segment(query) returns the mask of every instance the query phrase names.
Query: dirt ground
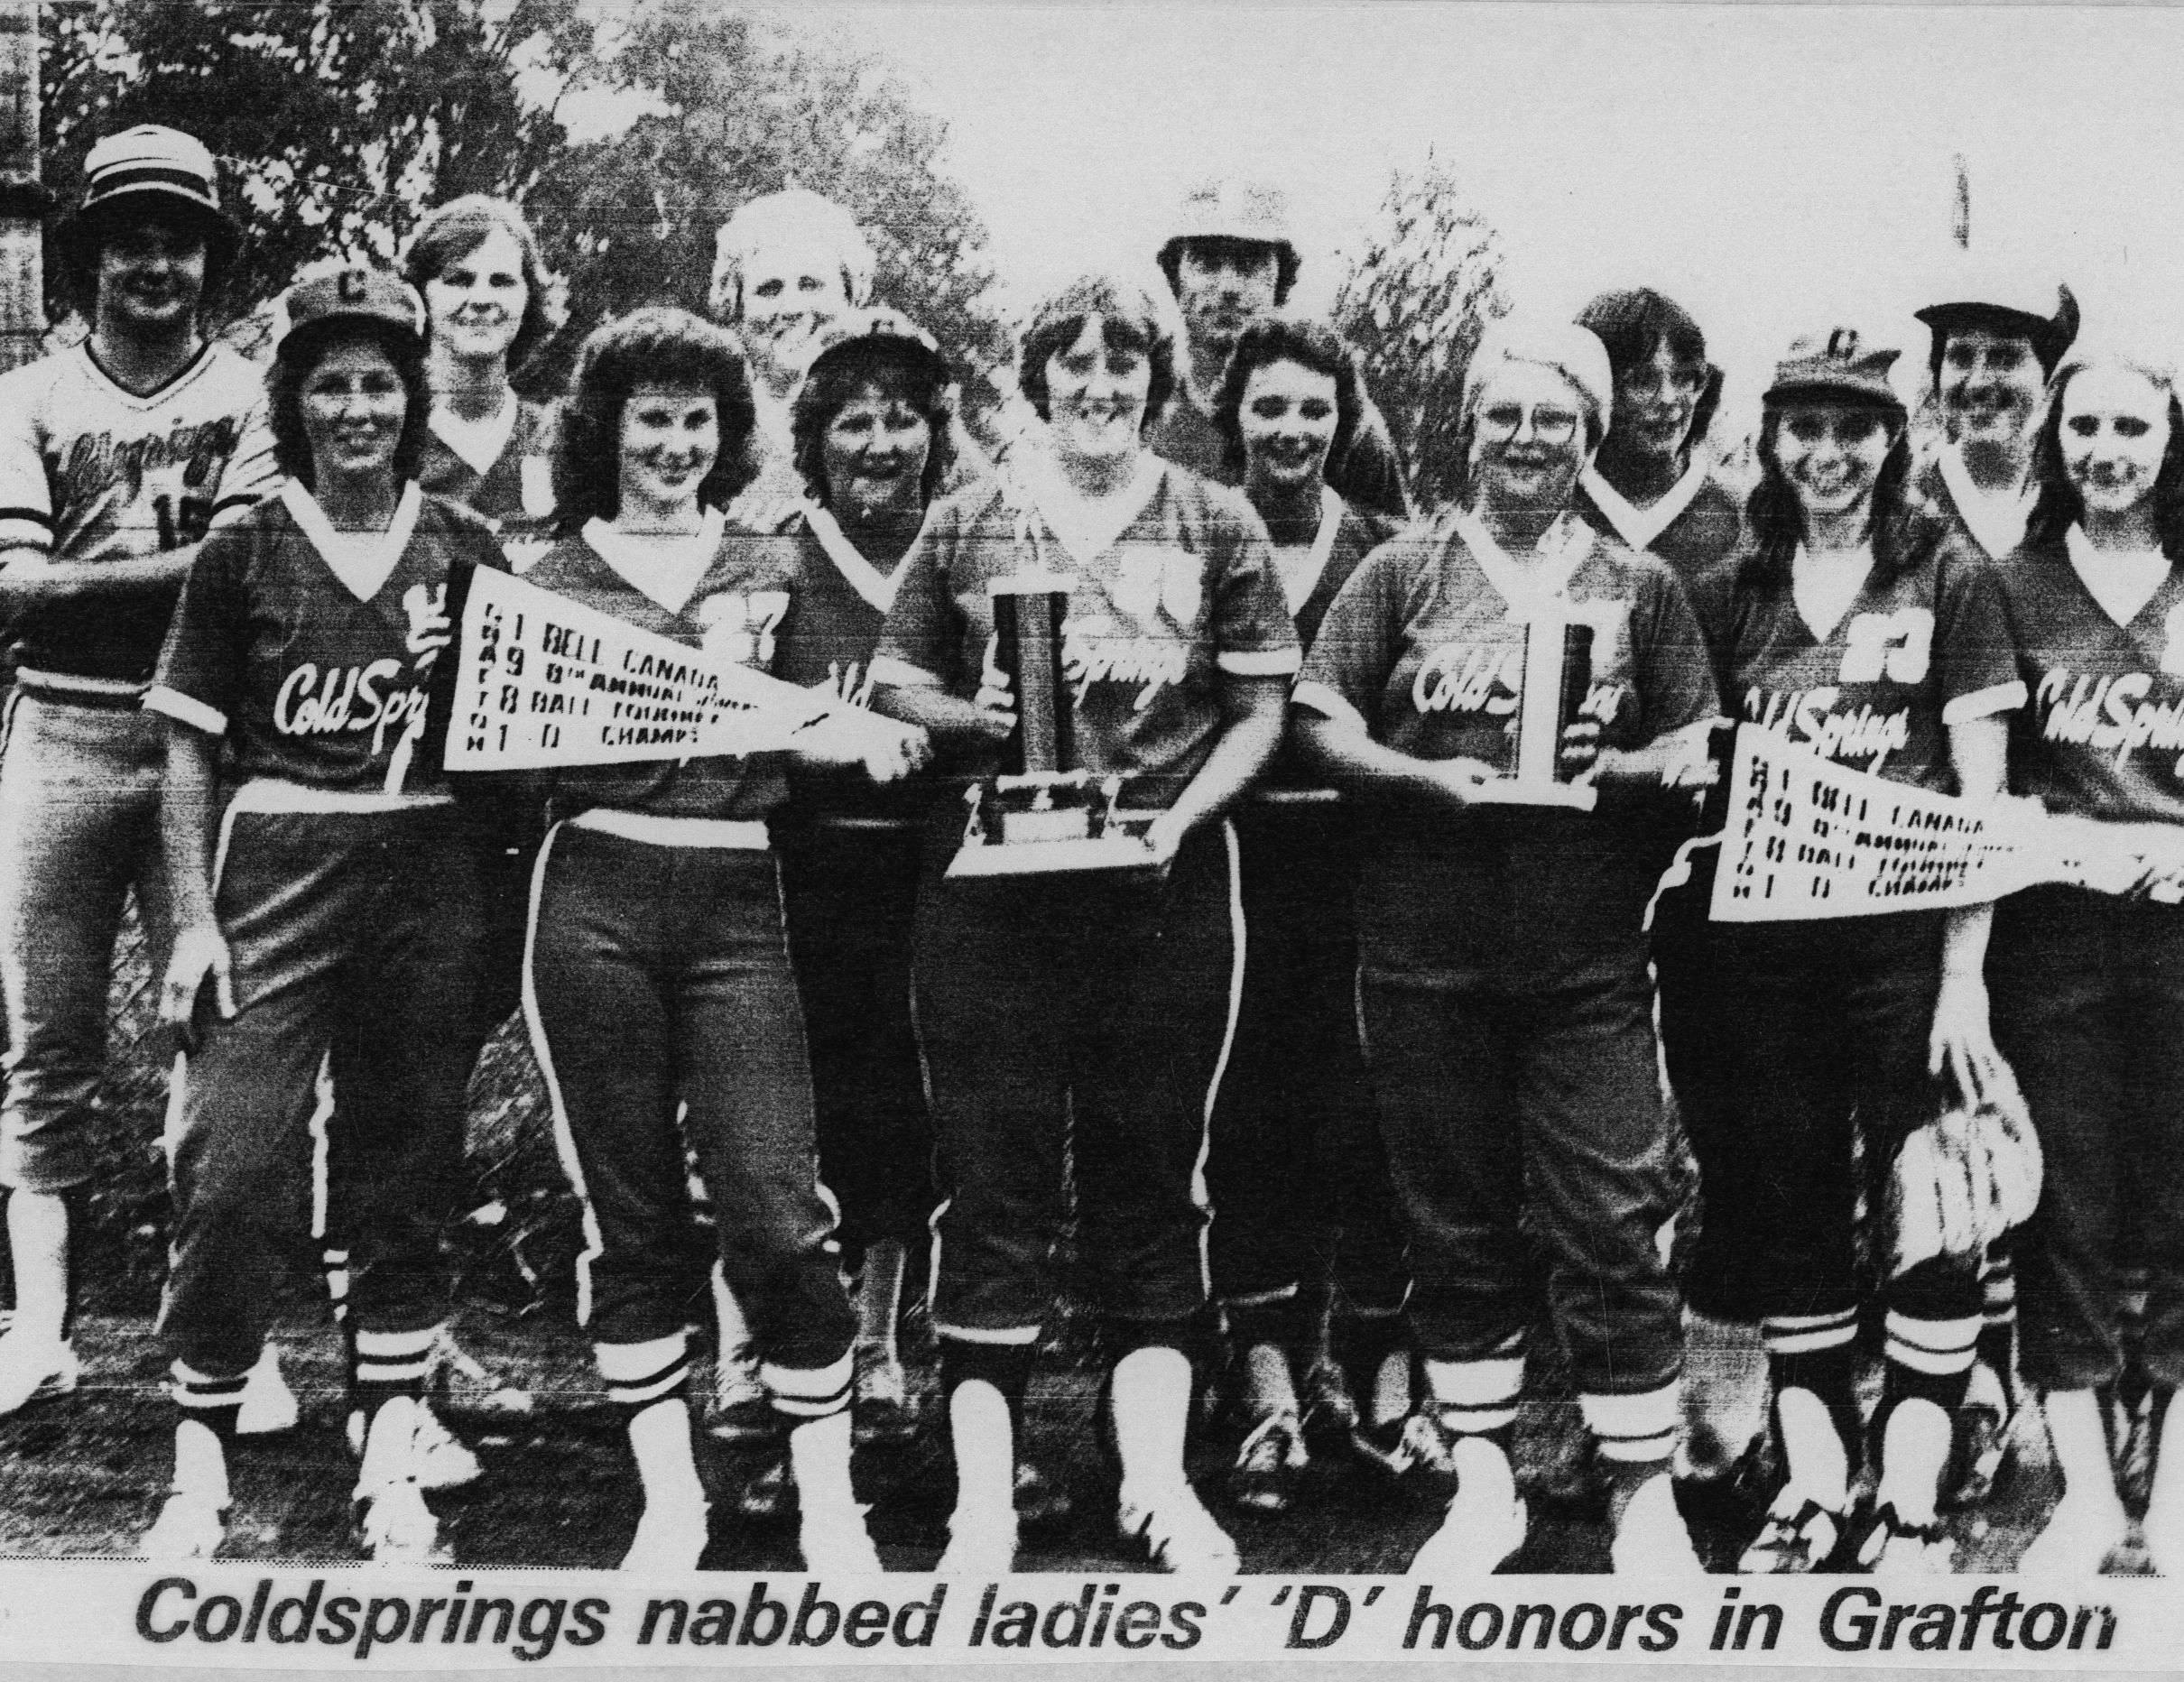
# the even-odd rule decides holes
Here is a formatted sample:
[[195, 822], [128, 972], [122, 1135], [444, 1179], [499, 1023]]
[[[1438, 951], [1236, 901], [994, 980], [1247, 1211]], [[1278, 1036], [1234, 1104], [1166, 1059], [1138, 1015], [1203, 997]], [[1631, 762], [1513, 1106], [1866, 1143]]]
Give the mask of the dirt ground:
[[[434, 1496], [458, 1559], [466, 1564], [604, 1567], [615, 1564], [634, 1529], [639, 1497], [620, 1427], [592, 1384], [588, 1354], [573, 1329], [541, 1314], [518, 1319], [470, 1310], [458, 1328], [462, 1345], [537, 1400], [529, 1416], [491, 1417], [453, 1396], [443, 1412], [481, 1456], [486, 1473], [470, 1489]], [[79, 1392], [0, 1422], [0, 1552], [19, 1557], [124, 1553], [155, 1511], [168, 1468], [172, 1414], [160, 1390], [161, 1361], [144, 1317], [104, 1315], [79, 1325], [86, 1379]], [[304, 1408], [301, 1425], [283, 1437], [246, 1439], [238, 1457], [227, 1557], [354, 1559], [347, 1510], [352, 1465], [342, 1439], [339, 1345], [329, 1327], [299, 1313], [282, 1330], [287, 1372]], [[1319, 1463], [1299, 1507], [1277, 1520], [1226, 1514], [1250, 1571], [1399, 1575], [1437, 1520], [1432, 1505], [1356, 1465]], [[1112, 1533], [1113, 1488], [1091, 1442], [1095, 1382], [1088, 1363], [1060, 1347], [1043, 1359], [1031, 1398], [1032, 1452], [1074, 1498], [1074, 1512], [1027, 1536], [1020, 1568], [1081, 1573], [1143, 1567]], [[1573, 1409], [1552, 1402], [1533, 1405], [1520, 1428], [1521, 1474], [1534, 1493], [1532, 1535], [1513, 1569], [1598, 1573], [1608, 1568], [1604, 1517], [1582, 1494], [1557, 1496], [1579, 1453]], [[907, 1448], [860, 1452], [856, 1476], [889, 1569], [929, 1571], [941, 1548], [951, 1481], [939, 1436], [930, 1428]], [[2017, 1462], [1985, 1511], [1953, 1517], [1960, 1570], [2009, 1570], [2043, 1518], [2056, 1488], [2038, 1421], [2022, 1419]], [[734, 1513], [733, 1492], [753, 1467], [748, 1454], [707, 1441], [700, 1455], [717, 1499], [709, 1569], [795, 1572], [800, 1566], [792, 1521], [755, 1525]], [[1694, 1533], [1711, 1568], [1728, 1569], [1755, 1520], [1749, 1514], [1691, 1502]], [[1215, 1494], [1226, 1452], [1218, 1430], [1208, 1428], [1193, 1455], [1202, 1488]], [[920, 1359], [916, 1376], [930, 1386], [930, 1365]]]

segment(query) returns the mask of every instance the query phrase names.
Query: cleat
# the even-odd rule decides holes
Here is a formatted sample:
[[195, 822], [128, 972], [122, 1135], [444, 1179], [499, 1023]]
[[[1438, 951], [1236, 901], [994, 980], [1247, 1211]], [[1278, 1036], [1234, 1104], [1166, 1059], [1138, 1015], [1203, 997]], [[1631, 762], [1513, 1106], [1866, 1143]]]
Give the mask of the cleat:
[[856, 1353], [853, 1416], [853, 1437], [858, 1445], [896, 1446], [912, 1441], [918, 1429], [918, 1415], [908, 1388], [907, 1377], [900, 1363], [880, 1350], [860, 1347]]
[[412, 1474], [421, 1491], [437, 1491], [460, 1488], [476, 1481], [481, 1474], [481, 1465], [475, 1455], [430, 1408], [421, 1406], [412, 1451]]
[[405, 1480], [380, 1485], [376, 1491], [357, 1496], [360, 1508], [357, 1523], [360, 1544], [372, 1561], [378, 1564], [428, 1565], [451, 1563], [453, 1556], [440, 1538], [439, 1522], [414, 1481]]
[[1122, 1491], [1118, 1509], [1118, 1528], [1123, 1537], [1143, 1543], [1155, 1568], [1186, 1576], [1235, 1576], [1240, 1570], [1240, 1559], [1235, 1542], [1209, 1514], [1188, 1483], [1179, 1478], [1172, 1487], [1146, 1492]]
[[73, 1393], [80, 1381], [80, 1363], [68, 1341], [51, 1341], [12, 1331], [0, 1338], [0, 1416], [11, 1415], [32, 1404]]
[[794, 1515], [799, 1511], [799, 1494], [787, 1455], [770, 1456], [734, 1484], [731, 1504], [739, 1517], [756, 1522], [781, 1522]]
[[274, 1435], [295, 1428], [300, 1418], [299, 1403], [282, 1375], [278, 1345], [268, 1344], [249, 1372], [238, 1412], [236, 1428], [237, 1436]]
[[456, 1342], [451, 1331], [443, 1326], [433, 1349], [431, 1372], [427, 1384], [430, 1393], [459, 1412], [510, 1418], [528, 1415], [533, 1411], [534, 1399], [530, 1391], [506, 1383]]
[[169, 1562], [211, 1558], [224, 1542], [229, 1503], [224, 1495], [177, 1488], [171, 1490], [157, 1519], [142, 1537], [138, 1552], [149, 1562]]
[[1828, 1568], [1845, 1539], [1848, 1515], [1802, 1497], [1794, 1485], [1786, 1485], [1774, 1500], [1762, 1530], [1742, 1554], [1736, 1568], [1739, 1573], [1763, 1575], [1808, 1574]]
[[959, 1508], [949, 1519], [949, 1540], [935, 1568], [939, 1575], [1000, 1576], [1014, 1572], [1020, 1529], [1016, 1513], [1007, 1510], [967, 1511]]
[[1362, 1428], [1362, 1416], [1341, 1364], [1329, 1357], [1315, 1361], [1305, 1372], [1300, 1385], [1300, 1419], [1307, 1440], [1313, 1446], [1347, 1448], [1354, 1435]]
[[1953, 1414], [1951, 1456], [1944, 1478], [1944, 1505], [1953, 1511], [1985, 1503], [2013, 1456], [2016, 1415], [2006, 1389], [1993, 1367], [1981, 1361], [1973, 1366], [1964, 1402]]
[[1642, 1483], [1624, 1508], [1610, 1546], [1613, 1570], [1621, 1575], [1690, 1577], [1707, 1575], [1675, 1499], [1674, 1479], [1665, 1472]]
[[730, 1444], [757, 1444], [775, 1441], [787, 1434], [785, 1425], [761, 1381], [755, 1361], [717, 1360], [705, 1428], [715, 1439]]
[[619, 1564], [620, 1570], [656, 1573], [696, 1571], [709, 1539], [709, 1509], [702, 1503], [693, 1508], [685, 1505], [663, 1506], [647, 1502], [631, 1544]]
[[1227, 1497], [1239, 1508], [1270, 1515], [1286, 1511], [1295, 1503], [1309, 1461], [1303, 1426], [1295, 1413], [1283, 1412], [1263, 1416], [1245, 1438], [1226, 1482]]
[[1881, 1576], [1946, 1576], [1954, 1574], [1956, 1545], [1939, 1523], [1911, 1525], [1900, 1516], [1892, 1502], [1881, 1505], [1872, 1515], [1868, 1526], [1854, 1548], [1852, 1556], [1859, 1568]]
[[1362, 1429], [1353, 1435], [1353, 1447], [1361, 1458], [1399, 1481], [1439, 1492], [1445, 1499], [1456, 1494], [1458, 1479], [1452, 1451], [1459, 1435], [1445, 1428], [1438, 1412], [1429, 1403], [1402, 1420]]
[[807, 1574], [833, 1576], [876, 1576], [884, 1571], [865, 1524], [865, 1508], [860, 1505], [834, 1503], [823, 1508], [807, 1507], [800, 1520], [799, 1539]]
[[1440, 1580], [1462, 1579], [1490, 1575], [1516, 1553], [1526, 1540], [1529, 1509], [1521, 1497], [1505, 1505], [1489, 1497], [1467, 1496], [1460, 1491], [1449, 1500], [1443, 1522], [1421, 1548], [1409, 1567], [1408, 1576]]
[[1020, 1460], [1013, 1474], [1013, 1502], [1018, 1527], [1023, 1530], [1048, 1530], [1066, 1523], [1076, 1509], [1072, 1491], [1029, 1460]]

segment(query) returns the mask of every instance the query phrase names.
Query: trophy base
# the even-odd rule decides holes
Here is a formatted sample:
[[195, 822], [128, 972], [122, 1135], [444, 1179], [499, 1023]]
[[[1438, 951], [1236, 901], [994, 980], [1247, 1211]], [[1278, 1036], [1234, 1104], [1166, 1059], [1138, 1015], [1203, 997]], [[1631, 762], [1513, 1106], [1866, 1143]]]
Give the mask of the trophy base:
[[1469, 795], [1470, 803], [1536, 807], [1592, 811], [1596, 806], [1597, 790], [1592, 783], [1531, 782], [1510, 778], [1486, 782]]
[[1000, 778], [971, 789], [967, 796], [972, 809], [963, 843], [944, 874], [956, 880], [1157, 869], [1157, 862], [1143, 836], [1158, 814], [1122, 810], [1115, 804], [1122, 784], [1119, 777], [1095, 782], [1083, 772]]

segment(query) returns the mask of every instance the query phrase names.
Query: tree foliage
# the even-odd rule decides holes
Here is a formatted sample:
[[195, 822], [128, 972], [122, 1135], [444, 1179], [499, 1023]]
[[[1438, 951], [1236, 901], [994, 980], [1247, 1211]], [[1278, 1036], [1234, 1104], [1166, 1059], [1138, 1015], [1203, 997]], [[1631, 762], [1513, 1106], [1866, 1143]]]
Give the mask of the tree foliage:
[[1389, 422], [1410, 472], [1412, 493], [1422, 510], [1448, 501], [1459, 478], [1457, 439], [1462, 378], [1485, 323], [1507, 311], [1496, 282], [1504, 256], [1498, 235], [1468, 202], [1454, 172], [1430, 154], [1422, 171], [1395, 172], [1369, 243], [1345, 279], [1334, 307], [1337, 327], [1360, 350], [1368, 383]]

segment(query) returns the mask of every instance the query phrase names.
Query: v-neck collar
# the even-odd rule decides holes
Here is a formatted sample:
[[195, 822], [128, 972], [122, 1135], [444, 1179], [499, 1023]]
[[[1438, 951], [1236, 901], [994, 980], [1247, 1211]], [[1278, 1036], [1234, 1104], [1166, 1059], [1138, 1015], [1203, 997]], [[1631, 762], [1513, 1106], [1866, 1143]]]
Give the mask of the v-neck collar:
[[1866, 564], [1855, 587], [1846, 595], [1833, 620], [1823, 628], [1809, 616], [1797, 587], [1799, 563], [1809, 559], [1808, 549], [1801, 543], [1797, 546], [1791, 563], [1791, 604], [1800, 622], [1818, 646], [1826, 646], [1870, 584], [1876, 561], [1869, 543], [1865, 546]]
[[489, 472], [506, 449], [520, 418], [520, 402], [513, 391], [505, 391], [502, 406], [492, 415], [477, 421], [467, 420], [440, 402], [433, 403], [428, 420], [432, 431], [453, 454], [481, 476]]
[[421, 508], [422, 495], [415, 482], [404, 483], [391, 525], [383, 533], [338, 531], [310, 492], [292, 477], [282, 486], [281, 496], [292, 519], [331, 572], [356, 599], [367, 605], [378, 595], [408, 546]]
[[1051, 468], [1051, 484], [1031, 494], [1030, 503], [1055, 538], [1079, 567], [1090, 570], [1152, 504], [1162, 483], [1167, 466], [1148, 451], [1142, 455], [1132, 484], [1115, 496], [1089, 506], [1061, 476], [1060, 467]]
[[584, 541], [617, 576], [671, 615], [680, 615], [719, 550], [726, 519], [717, 507], [706, 508], [699, 531], [664, 542], [643, 540], [620, 531], [604, 520], [593, 518], [581, 529]]
[[[2158, 570], [2138, 562], [2136, 557], [2124, 564], [2136, 567], [2135, 576], [2116, 578], [2116, 557], [2101, 554], [2092, 544], [2080, 525], [2074, 523], [2066, 531], [2066, 554], [2079, 582], [2105, 615], [2120, 629], [2127, 631], [2167, 582], [2174, 568], [2163, 555]], [[2128, 605], [2129, 611], [2120, 615], [2115, 609]]]
[[1345, 504], [1339, 495], [1323, 483], [1319, 488], [1321, 513], [1305, 563], [1293, 576], [1281, 571], [1277, 561], [1277, 570], [1291, 617], [1295, 618], [1311, 596], [1325, 572], [1339, 528]]
[[1460, 508], [1452, 515], [1452, 524], [1483, 573], [1508, 605], [1513, 618], [1529, 621], [1554, 605], [1567, 600], [1569, 581], [1591, 551], [1591, 531], [1567, 513], [1558, 516], [1535, 544], [1536, 560], [1529, 567], [1522, 566], [1504, 549], [1473, 511]]
[[171, 397], [178, 388], [190, 380], [207, 365], [214, 348], [210, 341], [201, 341], [190, 358], [165, 380], [149, 391], [138, 392], [118, 381], [97, 355], [91, 339], [87, 337], [80, 347], [86, 364], [116, 398], [134, 408], [148, 408]]
[[1644, 510], [1632, 504], [1588, 462], [1580, 474], [1580, 484], [1624, 542], [1633, 550], [1644, 552], [1689, 506], [1708, 476], [1704, 463], [1694, 460], [1663, 496]]
[[[902, 567], [892, 574], [882, 574], [857, 549], [828, 510], [807, 500], [801, 504], [807, 525], [841, 576], [867, 605], [884, 615], [892, 609]], [[931, 519], [930, 505], [925, 519]]]
[[1997, 496], [1976, 485], [1964, 464], [1957, 447], [1945, 446], [1936, 457], [1938, 469], [1959, 516], [1990, 558], [2000, 559], [2022, 544], [2025, 529], [2035, 496], [2029, 479], [2009, 496]]

